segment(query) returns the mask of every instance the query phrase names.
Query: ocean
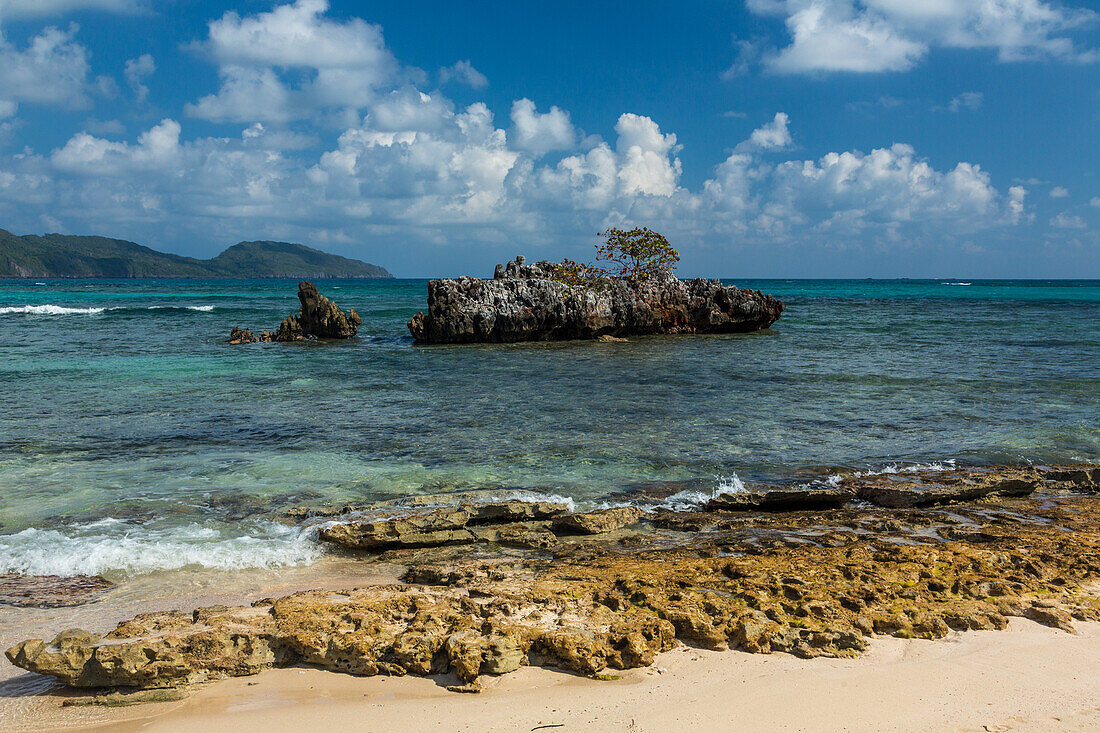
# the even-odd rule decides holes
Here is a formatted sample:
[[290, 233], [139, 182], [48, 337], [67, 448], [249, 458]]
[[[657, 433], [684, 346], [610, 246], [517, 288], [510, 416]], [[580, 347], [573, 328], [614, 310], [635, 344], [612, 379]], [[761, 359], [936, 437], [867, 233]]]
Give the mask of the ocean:
[[337, 343], [227, 345], [230, 327], [272, 328], [297, 309], [296, 282], [284, 280], [54, 280], [0, 282], [0, 572], [46, 575], [102, 574], [115, 579], [180, 568], [240, 569], [308, 565], [324, 555], [311, 527], [282, 519], [288, 507], [476, 490], [503, 497], [520, 493], [562, 497], [587, 507], [641, 500], [687, 507], [717, 492], [753, 482], [816, 483], [841, 470], [903, 470], [908, 466], [1100, 461], [1100, 281], [798, 280], [729, 280], [779, 296], [788, 307], [769, 331], [742, 335], [631, 338], [628, 343], [577, 342], [415, 347], [404, 322], [426, 304], [425, 280], [317, 281], [320, 291], [364, 318], [358, 339]]

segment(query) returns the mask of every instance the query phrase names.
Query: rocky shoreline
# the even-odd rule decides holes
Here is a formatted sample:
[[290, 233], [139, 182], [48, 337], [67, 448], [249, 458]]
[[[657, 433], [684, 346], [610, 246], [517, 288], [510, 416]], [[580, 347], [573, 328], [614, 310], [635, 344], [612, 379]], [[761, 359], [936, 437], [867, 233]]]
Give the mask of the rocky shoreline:
[[719, 280], [680, 280], [668, 270], [637, 282], [609, 277], [597, 287], [571, 286], [554, 278], [556, 264], [543, 261], [528, 265], [522, 256], [506, 265], [498, 265], [493, 279], [464, 278], [431, 280], [428, 285], [428, 312], [418, 312], [407, 324], [418, 344], [490, 343], [582, 339], [658, 334], [736, 333], [766, 329], [780, 317], [784, 303], [760, 292], [722, 285]]
[[591, 676], [651, 664], [656, 654], [680, 642], [707, 648], [838, 657], [858, 655], [875, 634], [939, 639], [951, 630], [1003, 628], [1011, 615], [1072, 631], [1074, 620], [1100, 620], [1100, 468], [1092, 466], [984, 468], [868, 475], [854, 474], [814, 491], [769, 487], [717, 496], [696, 512], [643, 511], [631, 505], [571, 514], [562, 503], [513, 501], [437, 507], [362, 506], [298, 511], [322, 521], [320, 537], [366, 559], [380, 556], [406, 567], [402, 583], [334, 592], [309, 591], [241, 606], [141, 614], [104, 636], [79, 630], [64, 631], [49, 641], [27, 639], [6, 652], [12, 664], [84, 688], [159, 689], [257, 673], [270, 667], [304, 664], [357, 675], [455, 673], [463, 691], [477, 691], [479, 675], [502, 675], [524, 665], [549, 665]]

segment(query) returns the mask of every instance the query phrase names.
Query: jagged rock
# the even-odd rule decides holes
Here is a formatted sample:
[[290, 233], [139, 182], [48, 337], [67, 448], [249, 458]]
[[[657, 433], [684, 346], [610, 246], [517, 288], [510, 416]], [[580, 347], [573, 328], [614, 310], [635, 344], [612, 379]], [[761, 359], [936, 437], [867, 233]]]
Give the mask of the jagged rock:
[[549, 278], [554, 263], [542, 262], [527, 266], [522, 257], [497, 270], [493, 280], [469, 278], [431, 280], [428, 286], [428, 311], [417, 313], [408, 323], [411, 334], [421, 343], [509, 342], [538, 340], [593, 339], [603, 335], [622, 337], [626, 335], [747, 332], [766, 328], [781, 316], [783, 302], [759, 292], [721, 285], [720, 281], [699, 279], [683, 281], [667, 271], [635, 283], [611, 277], [603, 288], [572, 287]]
[[826, 487], [828, 488], [754, 491], [720, 494], [709, 501], [705, 508], [710, 511], [752, 511], [775, 512], [832, 509], [841, 507], [854, 497], [854, 492], [848, 489]]
[[272, 336], [271, 340], [277, 342], [292, 342], [305, 339], [305, 334], [299, 320], [293, 316], [289, 316], [282, 321], [277, 329]]
[[632, 507], [617, 507], [582, 513], [567, 514], [557, 517], [553, 523], [554, 532], [565, 534], [584, 534], [589, 535], [607, 533], [630, 525], [638, 521], [642, 514], [639, 509]]
[[254, 343], [260, 340], [247, 329], [242, 329], [238, 327], [234, 327], [231, 331], [229, 342], [232, 345]]
[[297, 319], [304, 334], [318, 338], [346, 339], [355, 336], [361, 320], [353, 307], [346, 314], [333, 302], [320, 294], [314, 284], [308, 281], [300, 281], [299, 286], [299, 298], [301, 306]]
[[289, 316], [283, 320], [275, 332], [264, 330], [258, 338], [247, 329], [234, 328], [231, 333], [230, 344], [262, 342], [292, 342], [309, 338], [332, 339], [346, 339], [355, 336], [362, 320], [352, 307], [346, 314], [332, 301], [319, 293], [315, 285], [308, 281], [300, 281], [298, 295], [301, 305], [297, 315]]

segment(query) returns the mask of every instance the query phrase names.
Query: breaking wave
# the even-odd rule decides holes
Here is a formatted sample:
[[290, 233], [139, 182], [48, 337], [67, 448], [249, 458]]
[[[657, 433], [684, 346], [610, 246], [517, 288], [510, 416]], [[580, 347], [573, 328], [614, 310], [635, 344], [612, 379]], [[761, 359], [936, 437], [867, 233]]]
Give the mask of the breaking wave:
[[108, 311], [179, 310], [185, 310], [199, 312], [211, 312], [215, 309], [215, 305], [181, 306], [161, 306], [135, 307], [118, 306], [112, 307], [73, 307], [50, 304], [38, 305], [6, 306], [0, 307], [0, 314], [17, 314], [55, 316], [70, 315], [92, 315], [101, 314]]
[[153, 530], [111, 518], [84, 525], [72, 525], [56, 529], [27, 529], [15, 534], [0, 536], [0, 572], [40, 575], [72, 576], [111, 573], [134, 575], [161, 570], [171, 570], [192, 566], [219, 569], [270, 568], [310, 564], [321, 556], [322, 549], [315, 539], [315, 532], [271, 522], [253, 522], [247, 536], [236, 536], [241, 528], [237, 527], [231, 531], [195, 524]]
[[0, 314], [56, 315], [95, 314], [102, 313], [108, 309], [103, 307], [79, 308], [68, 307], [49, 304], [43, 305], [32, 305], [0, 307]]
[[654, 510], [659, 509], [666, 509], [672, 511], [690, 511], [697, 510], [705, 505], [709, 501], [720, 495], [741, 493], [748, 491], [738, 475], [734, 473], [728, 476], [719, 477], [717, 485], [711, 492], [696, 490], [684, 490], [670, 496], [662, 502], [657, 503], [645, 508]]

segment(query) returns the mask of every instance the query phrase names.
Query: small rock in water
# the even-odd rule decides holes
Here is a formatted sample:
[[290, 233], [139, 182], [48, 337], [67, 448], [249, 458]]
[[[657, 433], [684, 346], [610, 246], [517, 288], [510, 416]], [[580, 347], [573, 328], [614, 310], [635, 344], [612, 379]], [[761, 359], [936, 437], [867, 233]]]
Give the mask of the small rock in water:
[[238, 327], [234, 327], [231, 331], [229, 342], [232, 345], [237, 345], [241, 344], [254, 343], [260, 340], [247, 329], [242, 329]]
[[345, 313], [335, 303], [319, 293], [315, 285], [308, 281], [300, 281], [298, 296], [301, 304], [298, 314], [285, 318], [275, 332], [264, 330], [258, 338], [247, 329], [232, 328], [229, 344], [240, 344], [260, 342], [292, 342], [309, 338], [332, 339], [347, 339], [355, 336], [362, 320], [353, 307]]

